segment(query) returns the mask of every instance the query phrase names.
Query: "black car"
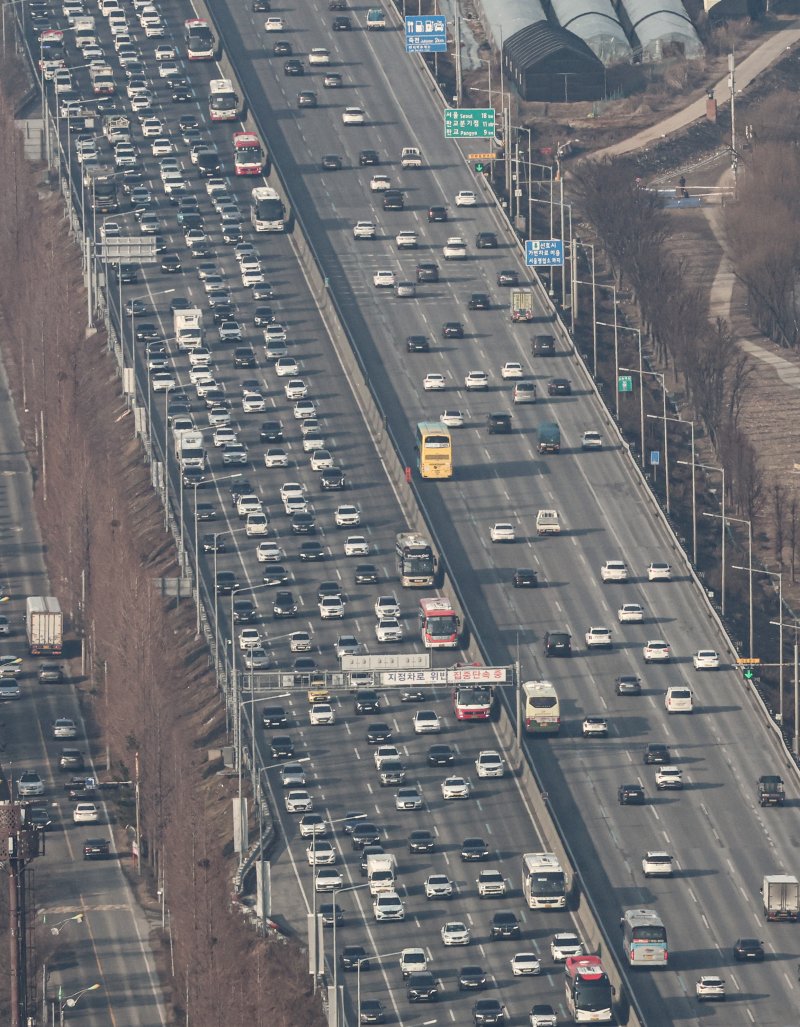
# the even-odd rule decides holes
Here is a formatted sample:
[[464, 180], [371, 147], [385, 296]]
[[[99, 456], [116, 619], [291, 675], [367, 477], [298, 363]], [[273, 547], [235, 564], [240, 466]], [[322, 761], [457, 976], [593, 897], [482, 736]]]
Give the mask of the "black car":
[[198, 520], [205, 521], [212, 520], [217, 518], [217, 511], [213, 504], [209, 502], [204, 502], [196, 504], [196, 515]]
[[459, 970], [458, 978], [460, 991], [469, 990], [483, 990], [487, 984], [487, 977], [485, 972], [481, 966], [477, 965], [466, 965]]
[[510, 287], [519, 285], [520, 276], [518, 271], [511, 269], [503, 269], [497, 273], [496, 280], [498, 286]]
[[202, 486], [205, 482], [206, 478], [206, 474], [200, 467], [187, 467], [181, 473], [182, 480], [185, 487], [189, 488]]
[[219, 553], [225, 551], [225, 542], [223, 536], [218, 534], [206, 534], [201, 537], [201, 545], [203, 552], [210, 553]]
[[450, 745], [441, 743], [437, 743], [429, 747], [427, 754], [427, 761], [430, 765], [439, 766], [448, 765], [454, 763], [454, 752]]
[[292, 533], [296, 535], [305, 534], [316, 534], [316, 522], [315, 517], [312, 513], [305, 511], [299, 511], [293, 515], [290, 525]]
[[448, 219], [447, 209], [443, 206], [435, 205], [428, 208], [427, 217], [429, 223], [438, 222], [446, 222]]
[[512, 415], [507, 413], [491, 413], [487, 415], [487, 427], [489, 435], [498, 434], [510, 434], [512, 431]]
[[311, 90], [304, 90], [299, 92], [297, 98], [297, 104], [298, 108], [316, 108], [318, 105], [318, 98], [316, 93]]
[[270, 12], [271, 8], [270, 0], [252, 0], [251, 9], [253, 13], [266, 13]]
[[375, 745], [385, 744], [391, 741], [393, 734], [391, 726], [384, 722], [375, 722], [368, 725], [366, 733], [366, 740], [368, 744]]
[[416, 265], [416, 276], [417, 282], [438, 282], [440, 278], [440, 273], [438, 265], [434, 262], [422, 262]]
[[270, 420], [262, 423], [259, 435], [261, 442], [268, 442], [282, 441], [284, 437], [282, 423], [278, 420]]
[[84, 860], [101, 860], [110, 857], [110, 843], [108, 839], [87, 839], [83, 845], [83, 856]]
[[347, 9], [347, 0], [328, 0], [328, 11], [339, 11]]
[[550, 396], [561, 395], [572, 395], [571, 382], [569, 379], [559, 378], [554, 378], [549, 381], [548, 386], [548, 393]]
[[234, 622], [247, 624], [255, 621], [257, 616], [257, 608], [254, 601], [248, 598], [240, 598], [233, 601], [233, 616]]
[[462, 861], [483, 861], [489, 859], [489, 847], [484, 839], [477, 837], [465, 838], [460, 847], [460, 854]]
[[251, 482], [244, 478], [236, 478], [229, 487], [230, 494], [233, 507], [236, 507], [239, 498], [243, 495], [250, 495], [255, 491]]
[[370, 970], [370, 963], [365, 948], [360, 945], [348, 945], [343, 947], [340, 956], [340, 964], [342, 969], [346, 971], [357, 971], [360, 965], [361, 972]]
[[733, 956], [735, 961], [764, 961], [765, 954], [762, 942], [754, 938], [741, 938], [736, 941], [733, 950]]
[[569, 633], [561, 631], [556, 631], [552, 632], [546, 632], [544, 643], [544, 656], [571, 657], [571, 637]]
[[354, 698], [354, 712], [359, 715], [370, 713], [378, 712], [380, 705], [380, 700], [378, 694], [374, 690], [366, 689], [359, 689]]
[[151, 322], [141, 322], [135, 326], [135, 336], [138, 341], [147, 341], [159, 339], [160, 333], [157, 326]]
[[281, 585], [287, 583], [290, 579], [290, 575], [286, 568], [280, 564], [268, 564], [262, 576], [262, 581], [267, 585]]
[[274, 56], [278, 56], [291, 57], [293, 53], [292, 45], [287, 41], [283, 40], [279, 40], [273, 44], [273, 49], [272, 51]]
[[426, 701], [429, 696], [424, 690], [417, 688], [408, 688], [401, 691], [400, 698], [401, 703], [423, 702]]
[[622, 675], [616, 678], [615, 685], [615, 691], [617, 695], [640, 695], [642, 691], [641, 681], [639, 677], [635, 675]]
[[117, 272], [120, 279], [123, 284], [134, 284], [138, 282], [138, 269], [136, 265], [124, 263], [118, 266]]
[[430, 1002], [438, 1000], [439, 991], [437, 982], [433, 974], [429, 971], [418, 971], [410, 974], [407, 981], [407, 996], [410, 1003], [421, 1002]]
[[378, 152], [373, 149], [364, 149], [359, 152], [359, 166], [375, 166], [380, 164], [380, 160]]
[[248, 346], [238, 347], [234, 350], [234, 366], [240, 368], [254, 368], [257, 366], [255, 352]]
[[271, 757], [275, 759], [292, 758], [295, 753], [295, 745], [291, 736], [287, 735], [276, 735], [271, 740], [270, 747]]
[[342, 490], [345, 486], [345, 476], [343, 472], [340, 468], [334, 467], [323, 471], [320, 475], [320, 488], [324, 491]]
[[366, 845], [377, 845], [380, 841], [381, 833], [379, 828], [374, 823], [365, 821], [360, 821], [353, 829], [351, 833], [351, 844], [354, 851], [358, 851], [363, 850]]
[[462, 323], [457, 321], [451, 321], [443, 324], [441, 333], [443, 338], [451, 338], [464, 339], [464, 327]]
[[176, 103], [185, 103], [192, 102], [195, 98], [195, 94], [190, 85], [173, 80], [173, 89], [171, 95], [172, 101]]
[[487, 231], [477, 232], [475, 242], [476, 248], [497, 248], [498, 244], [498, 240], [496, 234], [493, 232]]
[[546, 334], [540, 334], [535, 336], [532, 342], [532, 352], [534, 356], [551, 356], [555, 355], [556, 350], [554, 337]]
[[387, 211], [392, 210], [404, 210], [404, 195], [401, 190], [393, 189], [388, 189], [383, 194], [383, 209]]
[[515, 913], [511, 911], [499, 911], [494, 913], [490, 922], [490, 937], [493, 939], [501, 939], [518, 938], [520, 935], [520, 927], [518, 919]]
[[356, 564], [354, 575], [356, 584], [378, 584], [378, 571], [374, 564], [368, 563]]
[[315, 540], [309, 540], [301, 543], [298, 552], [300, 560], [305, 562], [321, 560], [325, 558], [325, 551], [321, 543]]
[[473, 1024], [477, 1027], [500, 1027], [506, 1023], [506, 1014], [505, 1007], [496, 999], [483, 999], [474, 1003], [473, 1008]]
[[468, 310], [489, 310], [491, 307], [490, 297], [485, 293], [472, 293], [468, 301]]
[[431, 830], [423, 829], [411, 831], [408, 837], [408, 849], [409, 853], [429, 853], [434, 850], [436, 838]]
[[217, 595], [230, 595], [235, 589], [239, 588], [240, 584], [237, 577], [233, 572], [227, 571], [219, 571], [216, 576], [216, 587]]
[[383, 1024], [386, 1020], [384, 1004], [379, 1000], [375, 999], [362, 999], [360, 1005], [360, 1024]]
[[646, 765], [659, 765], [671, 763], [671, 757], [669, 749], [667, 745], [662, 743], [651, 743], [646, 746], [643, 756], [643, 763]]
[[414, 335], [412, 336], [408, 336], [406, 342], [407, 352], [430, 352], [430, 342], [426, 336], [418, 335]]
[[52, 824], [52, 819], [47, 806], [41, 805], [25, 805], [25, 822], [42, 831], [47, 831]]
[[641, 805], [645, 803], [645, 793], [642, 785], [635, 783], [630, 784], [623, 784], [618, 787], [618, 803], [621, 805]]
[[363, 877], [367, 876], [367, 867], [368, 857], [372, 855], [380, 855], [385, 854], [385, 850], [381, 844], [371, 844], [363, 847], [360, 854], [360, 859], [359, 863], [361, 875]]
[[303, 76], [305, 72], [305, 68], [303, 63], [300, 59], [293, 58], [284, 63], [283, 71], [285, 76]]
[[332, 20], [331, 27], [334, 32], [345, 31], [349, 31], [351, 28], [351, 22], [349, 16], [337, 16]]
[[264, 728], [281, 727], [285, 726], [288, 722], [287, 714], [284, 708], [279, 706], [264, 706], [261, 711], [262, 725]]
[[288, 590], [281, 590], [276, 593], [273, 605], [273, 616], [283, 618], [290, 618], [295, 616], [297, 612], [297, 605], [294, 599], [292, 592]]
[[526, 588], [537, 587], [538, 583], [538, 576], [536, 571], [532, 569], [522, 568], [517, 568], [514, 573], [512, 581], [514, 588]]
[[328, 170], [341, 170], [343, 166], [343, 161], [341, 155], [329, 154], [323, 156], [321, 159], [321, 167], [323, 171]]
[[326, 88], [340, 88], [342, 85], [342, 75], [334, 72], [327, 72], [323, 79], [323, 86]]
[[331, 580], [321, 582], [317, 591], [317, 598], [319, 602], [324, 598], [333, 596], [341, 598], [343, 595], [343, 589], [340, 582]]

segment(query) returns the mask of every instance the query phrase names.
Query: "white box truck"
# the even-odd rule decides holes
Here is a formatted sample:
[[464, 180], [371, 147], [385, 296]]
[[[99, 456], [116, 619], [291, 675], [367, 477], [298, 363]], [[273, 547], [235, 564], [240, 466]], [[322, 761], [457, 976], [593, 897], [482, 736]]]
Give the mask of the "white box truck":
[[206, 456], [202, 432], [194, 430], [183, 430], [176, 440], [176, 454], [181, 470], [194, 467], [204, 471], [206, 464]]
[[182, 351], [187, 351], [203, 345], [203, 330], [202, 311], [197, 307], [174, 311], [174, 332], [178, 348]]
[[765, 875], [763, 879], [762, 894], [765, 919], [769, 921], [780, 920], [791, 920], [796, 921], [800, 915], [800, 883], [794, 875]]
[[60, 604], [57, 598], [49, 596], [31, 596], [26, 599], [26, 631], [31, 655], [61, 655], [63, 643], [63, 618]]
[[393, 854], [387, 853], [367, 855], [367, 876], [371, 895], [375, 896], [382, 893], [395, 891], [396, 860]]

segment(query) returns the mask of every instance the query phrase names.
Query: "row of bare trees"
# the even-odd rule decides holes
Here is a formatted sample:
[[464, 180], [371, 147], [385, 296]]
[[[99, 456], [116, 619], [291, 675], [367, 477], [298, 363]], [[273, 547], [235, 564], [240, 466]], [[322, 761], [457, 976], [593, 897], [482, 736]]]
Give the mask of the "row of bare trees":
[[[259, 940], [231, 909], [231, 784], [211, 771], [206, 752], [225, 740], [225, 720], [203, 643], [195, 641], [192, 610], [164, 602], [154, 589], [154, 579], [176, 573], [172, 543], [163, 530], [163, 519], [103, 335], [86, 335], [86, 299], [81, 282], [79, 251], [68, 234], [61, 199], [43, 187], [42, 173], [27, 165], [13, 119], [14, 88], [4, 74], [0, 95], [0, 313], [6, 325], [0, 342], [25, 446], [34, 470], [36, 504], [52, 586], [67, 612], [70, 630], [85, 633], [91, 674], [81, 694], [96, 756], [110, 748], [110, 775], [130, 780], [138, 753], [142, 803], [142, 822], [150, 873], [145, 879], [164, 888], [170, 919], [174, 975], [165, 959], [166, 994], [171, 991], [176, 1022], [188, 1021], [210, 1027], [311, 1027], [321, 1020], [297, 946]], [[116, 842], [126, 852], [132, 814], [122, 802]]]

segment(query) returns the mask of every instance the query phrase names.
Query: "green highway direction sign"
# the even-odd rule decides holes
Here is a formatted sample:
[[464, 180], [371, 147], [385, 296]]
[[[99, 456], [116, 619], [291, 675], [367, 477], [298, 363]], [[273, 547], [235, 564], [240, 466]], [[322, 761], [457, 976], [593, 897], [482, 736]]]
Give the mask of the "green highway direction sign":
[[632, 376], [628, 375], [620, 375], [618, 378], [618, 392], [623, 393], [632, 392], [633, 382]]
[[445, 138], [467, 138], [486, 137], [493, 138], [495, 134], [495, 112], [494, 108], [474, 109], [457, 109], [453, 108], [444, 110], [444, 118]]

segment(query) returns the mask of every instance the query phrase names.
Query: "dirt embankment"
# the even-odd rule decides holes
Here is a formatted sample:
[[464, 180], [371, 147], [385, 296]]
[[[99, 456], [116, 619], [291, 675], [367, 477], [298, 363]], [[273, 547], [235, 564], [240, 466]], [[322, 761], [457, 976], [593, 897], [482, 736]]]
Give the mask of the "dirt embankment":
[[[147, 904], [163, 880], [169, 907], [175, 971], [170, 978], [167, 940], [162, 937], [165, 989], [177, 1022], [185, 1022], [187, 1000], [192, 1022], [205, 1027], [246, 1024], [250, 1027], [310, 1027], [322, 1021], [311, 993], [303, 955], [294, 945], [258, 940], [230, 908], [232, 788], [206, 759], [207, 749], [224, 741], [225, 718], [208, 666], [208, 651], [194, 640], [194, 614], [190, 602], [177, 607], [156, 597], [154, 579], [176, 573], [172, 541], [163, 531], [163, 514], [151, 487], [149, 476], [102, 332], [86, 335], [86, 303], [77, 248], [68, 236], [60, 199], [47, 190], [36, 192], [42, 176], [23, 160], [21, 139], [13, 128], [10, 78], [5, 78], [6, 95], [0, 94], [0, 324], [0, 344], [35, 481], [35, 499], [53, 588], [67, 613], [71, 635], [85, 633], [88, 650], [87, 677], [80, 686], [97, 764], [110, 747], [110, 777], [129, 780], [139, 753], [143, 827], [148, 852], [141, 898]], [[132, 807], [119, 803], [117, 841], [122, 853], [130, 847], [125, 825], [133, 823]], [[85, 608], [81, 607], [82, 576], [85, 583]]]

